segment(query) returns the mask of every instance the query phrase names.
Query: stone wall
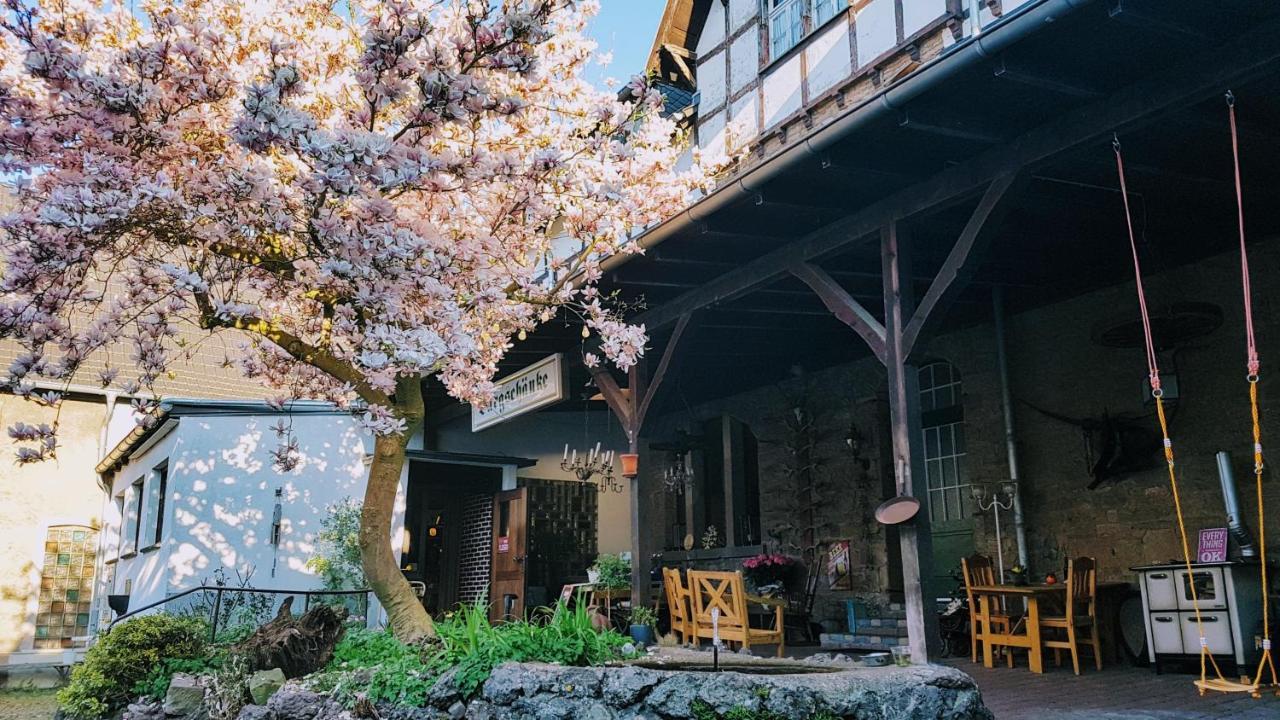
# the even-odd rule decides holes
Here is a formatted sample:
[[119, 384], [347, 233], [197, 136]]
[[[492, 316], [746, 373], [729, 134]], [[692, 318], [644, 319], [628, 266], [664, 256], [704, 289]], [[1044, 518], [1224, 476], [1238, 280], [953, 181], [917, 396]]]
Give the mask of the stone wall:
[[[939, 666], [845, 670], [819, 674], [756, 675], [737, 672], [674, 672], [636, 667], [578, 668], [528, 664], [507, 664], [496, 668], [475, 699], [467, 700], [457, 693], [448, 672], [430, 690], [427, 708], [378, 707], [378, 715], [389, 720], [427, 720], [437, 718], [495, 720], [534, 718], [550, 720], [676, 719], [702, 717], [713, 711], [720, 718], [731, 712], [763, 718], [899, 718], [903, 720], [991, 720], [974, 680], [956, 669]], [[345, 716], [331, 699], [289, 683], [262, 705], [250, 705], [241, 712], [238, 720], [318, 720]]]
[[[1036, 410], [1032, 406], [1073, 418], [1098, 418], [1105, 414], [1134, 418], [1140, 426], [1156, 428], [1153, 408], [1144, 403], [1145, 364], [1141, 349], [1105, 348], [1092, 340], [1094, 329], [1137, 314], [1131, 282], [1016, 315], [1007, 322], [1010, 371], [1031, 568], [1035, 575], [1059, 569], [1067, 557], [1085, 555], [1097, 558], [1102, 580], [1132, 580], [1131, 565], [1182, 557], [1166, 470], [1157, 455], [1148, 469], [1110, 481], [1090, 491], [1086, 444], [1080, 429]], [[880, 600], [898, 585], [890, 570], [895, 541], [873, 518], [874, 507], [892, 493], [883, 369], [870, 359], [806, 374], [775, 386], [759, 388], [691, 409], [694, 421], [727, 413], [747, 423], [760, 439], [761, 496], [776, 499], [763, 505], [762, 526], [777, 535], [784, 549], [796, 554], [803, 515], [794, 500], [794, 484], [785, 471], [785, 414], [800, 402], [808, 403], [818, 429], [819, 481], [827, 484], [820, 513], [819, 540], [850, 539], [854, 548], [854, 592], [832, 593], [819, 584], [818, 618], [843, 618], [843, 599], [866, 596]], [[1223, 326], [1161, 357], [1166, 373], [1177, 373], [1182, 396], [1170, 406], [1170, 416], [1192, 553], [1199, 528], [1226, 525], [1214, 456], [1221, 449], [1232, 453], [1241, 507], [1253, 528], [1256, 521], [1237, 256], [1228, 254], [1149, 276], [1148, 291], [1153, 308], [1177, 301], [1213, 302], [1223, 308]], [[961, 373], [969, 477], [997, 482], [1008, 477], [994, 328], [988, 324], [943, 334], [924, 346], [924, 358], [949, 360]], [[1263, 371], [1260, 386], [1264, 447], [1277, 447], [1274, 402], [1280, 401], [1267, 359], [1280, 354], [1280, 287], [1255, 283], [1255, 310]], [[1255, 279], [1280, 270], [1280, 241], [1266, 241], [1251, 249]], [[974, 544], [978, 552], [996, 555], [990, 512], [975, 516]], [[690, 419], [686, 412], [654, 422], [649, 437], [663, 438]], [[1012, 515], [1003, 515], [1006, 566], [1016, 562]], [[858, 458], [845, 442], [851, 424], [866, 442]], [[1280, 487], [1266, 483], [1266, 504], [1280, 509]], [[1268, 545], [1280, 548], [1280, 523], [1268, 525]], [[847, 342], [858, 342], [851, 330]]]

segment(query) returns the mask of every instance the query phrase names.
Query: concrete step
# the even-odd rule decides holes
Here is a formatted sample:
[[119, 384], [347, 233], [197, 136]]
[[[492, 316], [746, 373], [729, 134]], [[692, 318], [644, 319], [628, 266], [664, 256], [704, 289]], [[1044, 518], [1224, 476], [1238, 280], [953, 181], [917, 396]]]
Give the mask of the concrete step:
[[906, 620], [875, 618], [859, 619], [857, 620], [857, 626], [854, 630], [854, 635], [875, 635], [895, 637], [907, 637]]
[[890, 652], [892, 647], [902, 644], [897, 638], [888, 638], [877, 636], [830, 633], [821, 633], [820, 638], [820, 644], [822, 648], [829, 649], [873, 651]]

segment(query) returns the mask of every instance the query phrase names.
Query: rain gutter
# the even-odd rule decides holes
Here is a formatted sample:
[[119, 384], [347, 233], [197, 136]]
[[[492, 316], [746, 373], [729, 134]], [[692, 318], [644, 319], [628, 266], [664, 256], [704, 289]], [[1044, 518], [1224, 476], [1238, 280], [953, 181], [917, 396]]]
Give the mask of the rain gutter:
[[[908, 103], [945, 83], [956, 75], [998, 55], [1014, 44], [1094, 0], [1042, 0], [1007, 13], [993, 24], [951, 48], [933, 64], [896, 82], [832, 122], [699, 200], [671, 218], [643, 232], [637, 239], [639, 246], [647, 250], [682, 232], [696, 227], [736, 201], [758, 195], [768, 182], [814, 159], [822, 159], [833, 144], [856, 132], [884, 119], [895, 119]], [[603, 261], [602, 268], [607, 271], [622, 265], [635, 254], [616, 254]]]

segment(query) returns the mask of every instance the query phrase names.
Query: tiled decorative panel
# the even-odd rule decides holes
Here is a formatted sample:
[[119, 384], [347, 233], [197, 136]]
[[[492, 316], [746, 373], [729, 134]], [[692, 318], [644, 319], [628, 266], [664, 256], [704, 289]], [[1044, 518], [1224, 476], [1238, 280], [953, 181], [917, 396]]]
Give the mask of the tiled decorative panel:
[[72, 647], [74, 638], [88, 635], [92, 605], [93, 581], [98, 535], [98, 531], [82, 526], [51, 526], [47, 535], [37, 612], [34, 645], [35, 649], [52, 649]]

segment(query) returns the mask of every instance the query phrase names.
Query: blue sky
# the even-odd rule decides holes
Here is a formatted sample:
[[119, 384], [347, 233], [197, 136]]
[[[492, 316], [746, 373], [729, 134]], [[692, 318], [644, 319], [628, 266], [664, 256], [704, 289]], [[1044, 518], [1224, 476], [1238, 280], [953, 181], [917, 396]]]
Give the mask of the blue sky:
[[665, 0], [600, 0], [601, 11], [591, 24], [588, 33], [599, 45], [599, 52], [613, 51], [613, 63], [607, 68], [593, 67], [587, 74], [592, 82], [602, 86], [604, 78], [611, 76], [623, 82], [633, 75], [642, 71], [654, 38], [665, 4]]

